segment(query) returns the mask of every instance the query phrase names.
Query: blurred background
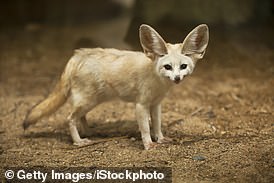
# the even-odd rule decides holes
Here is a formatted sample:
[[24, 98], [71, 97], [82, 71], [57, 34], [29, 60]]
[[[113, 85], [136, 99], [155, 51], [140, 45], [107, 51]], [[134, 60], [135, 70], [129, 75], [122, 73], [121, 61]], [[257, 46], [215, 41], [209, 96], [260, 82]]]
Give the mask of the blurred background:
[[[74, 43], [74, 47], [85, 46], [119, 47], [136, 46], [138, 43], [138, 28], [141, 23], [147, 23], [160, 30], [169, 41], [178, 41], [178, 35], [183, 39], [184, 31], [188, 31], [195, 26], [201, 23], [207, 23], [212, 28], [219, 27], [223, 34], [232, 29], [236, 29], [240, 27], [249, 26], [255, 28], [262, 25], [273, 26], [273, 12], [274, 6], [272, 0], [245, 0], [241, 1], [233, 0], [225, 1], [227, 0], [171, 0], [167, 1], [163, 0], [149, 0], [145, 1], [137, 0], [104, 0], [106, 1], [95, 0], [91, 1], [87, 0], [61, 0], [57, 1], [49, 0], [14, 0], [8, 1], [0, 0], [0, 21], [1, 29], [10, 28], [25, 28], [22, 30], [34, 33], [38, 32], [46, 34], [50, 27], [54, 26], [64, 30], [69, 34], [68, 38]], [[74, 29], [81, 32], [74, 33]]]

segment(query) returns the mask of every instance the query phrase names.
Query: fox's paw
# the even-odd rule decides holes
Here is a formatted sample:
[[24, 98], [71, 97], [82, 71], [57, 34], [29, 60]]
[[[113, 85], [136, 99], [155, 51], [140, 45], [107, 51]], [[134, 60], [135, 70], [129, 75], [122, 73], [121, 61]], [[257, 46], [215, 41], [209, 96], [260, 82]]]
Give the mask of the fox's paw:
[[80, 147], [85, 146], [92, 144], [92, 141], [86, 138], [82, 138], [84, 139], [80, 139], [79, 141], [73, 143], [73, 145], [78, 146]]
[[155, 149], [158, 145], [158, 144], [154, 142], [152, 142], [144, 144], [145, 151], [146, 150]]
[[162, 138], [157, 140], [157, 143], [162, 144], [170, 143], [174, 140], [168, 137], [164, 137]]

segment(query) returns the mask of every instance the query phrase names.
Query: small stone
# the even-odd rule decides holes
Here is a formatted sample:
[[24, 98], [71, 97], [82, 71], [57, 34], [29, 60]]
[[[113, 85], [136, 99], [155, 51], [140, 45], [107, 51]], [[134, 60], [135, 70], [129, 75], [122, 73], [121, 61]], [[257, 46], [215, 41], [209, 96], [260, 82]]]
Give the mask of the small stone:
[[196, 155], [192, 157], [193, 160], [202, 161], [203, 161], [207, 158], [201, 155]]
[[129, 139], [132, 141], [136, 141], [136, 138], [132, 137]]
[[221, 135], [223, 135], [227, 133], [226, 131], [221, 131]]
[[210, 111], [206, 113], [208, 118], [215, 118], [216, 116], [214, 112], [212, 111]]

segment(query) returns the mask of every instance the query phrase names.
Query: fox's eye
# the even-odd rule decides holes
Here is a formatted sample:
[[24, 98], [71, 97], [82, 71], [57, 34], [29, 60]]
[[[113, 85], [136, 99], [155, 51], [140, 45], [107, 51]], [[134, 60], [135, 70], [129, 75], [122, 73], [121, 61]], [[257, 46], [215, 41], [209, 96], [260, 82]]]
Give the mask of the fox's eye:
[[165, 67], [164, 68], [167, 70], [172, 70], [172, 66], [167, 64], [163, 66]]
[[180, 67], [181, 71], [182, 70], [187, 68], [187, 64], [182, 64]]

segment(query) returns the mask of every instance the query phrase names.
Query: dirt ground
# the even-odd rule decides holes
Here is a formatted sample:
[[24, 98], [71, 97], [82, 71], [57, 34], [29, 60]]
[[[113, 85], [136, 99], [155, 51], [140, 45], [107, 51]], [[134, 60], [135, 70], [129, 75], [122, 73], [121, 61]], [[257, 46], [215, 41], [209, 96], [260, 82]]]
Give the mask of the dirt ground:
[[[70, 110], [69, 103], [64, 106], [55, 114], [42, 120], [25, 132], [22, 128], [22, 121], [27, 111], [46, 96], [54, 86], [74, 48], [81, 46], [92, 46], [97, 44], [91, 39], [84, 36], [93, 31], [93, 27], [66, 28], [62, 27], [44, 27], [40, 25], [30, 25], [24, 28], [0, 29], [0, 159], [0, 168], [7, 166], [21, 166], [26, 167], [37, 166], [54, 167], [67, 166], [130, 167], [134, 166], [147, 167], [172, 167], [173, 173], [173, 182], [274, 182], [274, 176], [274, 76], [274, 42], [273, 27], [250, 27], [226, 31], [216, 28], [211, 30], [209, 47], [204, 60], [199, 62], [194, 73], [180, 84], [175, 86], [164, 100], [162, 114], [164, 134], [173, 139], [172, 143], [160, 146], [147, 152], [143, 148], [135, 119], [134, 104], [124, 103], [120, 101], [109, 102], [101, 105], [88, 114], [88, 121], [93, 131], [89, 138], [99, 142], [87, 147], [77, 148], [73, 146], [67, 127], [66, 118]], [[177, 29], [173, 35], [175, 40], [179, 34]], [[182, 39], [185, 33], [180, 33]]]

